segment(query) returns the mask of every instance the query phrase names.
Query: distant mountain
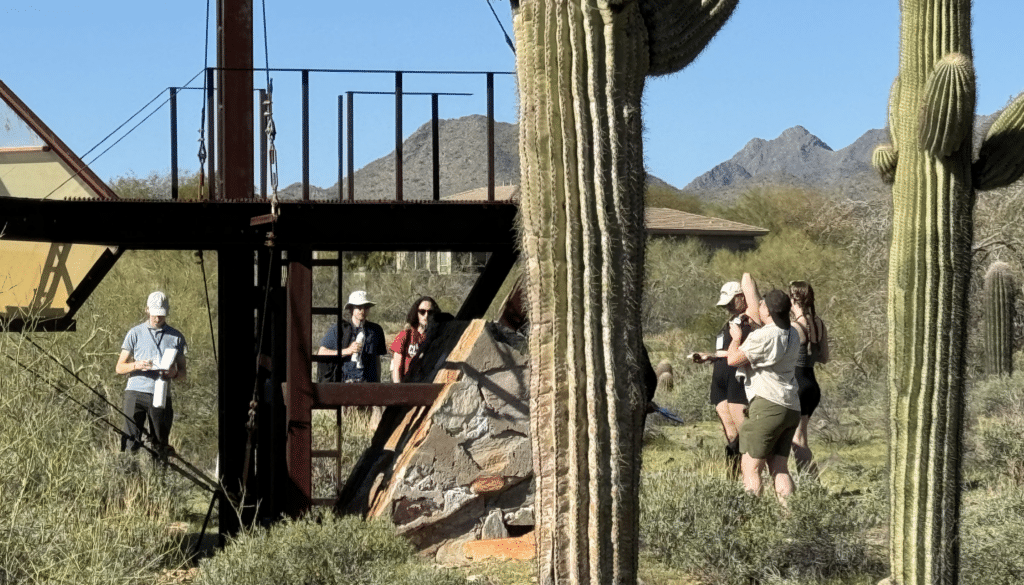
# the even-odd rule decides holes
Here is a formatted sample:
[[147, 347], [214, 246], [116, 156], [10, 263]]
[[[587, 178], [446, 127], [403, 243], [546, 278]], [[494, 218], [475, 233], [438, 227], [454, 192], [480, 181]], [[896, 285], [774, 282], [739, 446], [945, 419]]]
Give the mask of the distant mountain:
[[[442, 198], [487, 186], [487, 129], [485, 116], [473, 115], [455, 119], [439, 120], [440, 170], [440, 194]], [[431, 126], [428, 121], [403, 142], [403, 200], [431, 199], [432, 195], [432, 147]], [[395, 200], [395, 153], [392, 151], [355, 172], [355, 200]], [[520, 167], [518, 145], [518, 125], [495, 121], [495, 185], [519, 185]], [[337, 199], [338, 193], [336, 184], [326, 188], [310, 186], [311, 199]], [[280, 190], [279, 195], [285, 199], [297, 199], [301, 197], [301, 183], [294, 183]], [[651, 174], [647, 180], [652, 184], [679, 190]], [[343, 181], [344, 197], [348, 198], [347, 176]]]
[[[683, 190], [717, 200], [729, 200], [739, 193], [750, 188], [770, 184], [785, 184], [839, 190], [858, 198], [862, 197], [873, 187], [881, 187], [880, 181], [870, 181], [875, 176], [869, 161], [874, 147], [886, 141], [888, 136], [885, 130], [869, 130], [851, 145], [837, 151], [801, 126], [793, 126], [773, 140], [753, 139], [730, 159], [716, 166], [687, 185]], [[851, 189], [855, 184], [861, 187]], [[864, 190], [865, 182], [869, 188]], [[863, 191], [858, 197], [857, 191]]]
[[[832, 194], [857, 199], [888, 192], [888, 187], [882, 183], [871, 166], [871, 156], [875, 147], [889, 141], [888, 132], [882, 128], [869, 130], [846, 148], [836, 151], [801, 126], [793, 126], [773, 140], [753, 139], [731, 158], [695, 179], [682, 190], [704, 198], [719, 201], [729, 201], [748, 189], [770, 185], [790, 185], [820, 189]], [[977, 150], [985, 133], [998, 114], [976, 117], [974, 145]]]
[[[827, 194], [855, 199], [869, 198], [890, 192], [870, 166], [871, 153], [876, 146], [888, 141], [887, 131], [880, 129], [869, 130], [850, 145], [837, 151], [801, 126], [793, 126], [771, 141], [755, 137], [730, 159], [717, 165], [680, 190], [652, 175], [648, 177], [648, 184], [696, 195], [702, 199], [724, 202], [730, 202], [748, 189], [777, 185], [790, 185], [824, 190]], [[486, 117], [478, 115], [439, 121], [440, 167], [440, 195], [444, 197], [487, 186], [487, 162]], [[403, 196], [407, 201], [432, 198], [432, 146], [430, 124], [426, 123], [415, 131], [403, 144]], [[355, 172], [356, 200], [393, 200], [395, 196], [395, 178], [394, 151]], [[495, 122], [495, 168], [496, 186], [519, 184], [518, 125]], [[976, 147], [997, 114], [978, 117], [974, 139]], [[315, 199], [337, 198], [337, 185], [326, 188], [311, 186], [311, 197]], [[302, 187], [296, 182], [280, 191], [285, 198], [299, 198]], [[347, 191], [347, 177], [343, 183]]]
[[[460, 118], [439, 120], [439, 137], [440, 193], [442, 197], [487, 185], [487, 125], [485, 116], [472, 115]], [[403, 142], [403, 200], [432, 199], [432, 146], [431, 125], [428, 121]], [[355, 200], [395, 200], [395, 151], [377, 159], [355, 172]], [[518, 148], [518, 125], [495, 121], [495, 181], [497, 185], [518, 184], [520, 171]], [[337, 198], [336, 184], [326, 189], [311, 188], [311, 198]], [[283, 197], [294, 198], [301, 194], [301, 184], [295, 183], [282, 190]], [[347, 176], [343, 181], [345, 190], [344, 197], [348, 198]]]

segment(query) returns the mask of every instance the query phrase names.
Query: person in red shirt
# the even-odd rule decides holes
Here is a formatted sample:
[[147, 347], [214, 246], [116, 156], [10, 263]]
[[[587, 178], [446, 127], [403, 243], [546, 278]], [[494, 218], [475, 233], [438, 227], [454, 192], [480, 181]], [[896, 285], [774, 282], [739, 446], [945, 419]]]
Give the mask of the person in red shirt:
[[421, 345], [425, 339], [425, 331], [432, 318], [440, 312], [440, 308], [434, 299], [428, 296], [422, 296], [413, 304], [408, 313], [404, 329], [396, 336], [389, 348], [393, 353], [394, 351], [390, 368], [393, 382], [401, 382], [410, 370], [413, 359], [418, 355]]

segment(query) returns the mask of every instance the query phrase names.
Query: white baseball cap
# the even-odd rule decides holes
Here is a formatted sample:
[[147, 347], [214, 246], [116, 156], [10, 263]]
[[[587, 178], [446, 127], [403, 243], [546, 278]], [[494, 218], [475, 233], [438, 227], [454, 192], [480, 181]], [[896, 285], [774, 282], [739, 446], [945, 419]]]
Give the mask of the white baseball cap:
[[720, 297], [717, 303], [718, 306], [724, 306], [729, 304], [735, 296], [743, 293], [742, 288], [739, 282], [731, 281], [724, 284], [720, 292]]
[[353, 306], [374, 306], [375, 304], [368, 299], [366, 291], [360, 290], [355, 290], [350, 295], [346, 307]]
[[167, 295], [159, 290], [150, 294], [147, 300], [147, 307], [150, 316], [167, 316], [169, 309], [169, 301]]

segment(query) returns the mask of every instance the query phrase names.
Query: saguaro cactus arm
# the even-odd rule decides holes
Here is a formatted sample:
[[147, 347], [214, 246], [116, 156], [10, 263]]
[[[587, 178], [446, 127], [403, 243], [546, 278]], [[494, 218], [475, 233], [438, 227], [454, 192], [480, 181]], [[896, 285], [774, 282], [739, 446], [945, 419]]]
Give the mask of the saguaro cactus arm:
[[895, 148], [891, 145], [886, 144], [876, 147], [872, 154], [872, 165], [885, 183], [892, 184], [895, 179], [898, 162], [898, 154]]
[[656, 76], [676, 72], [687, 66], [700, 54], [729, 18], [738, 4], [738, 0], [640, 0], [640, 6], [649, 39], [649, 75]]
[[949, 53], [937, 62], [925, 85], [924, 91], [922, 113], [919, 127], [921, 147], [936, 156], [947, 157], [960, 147], [966, 137], [970, 136], [973, 123], [976, 96], [974, 70], [969, 58], [959, 53]]
[[990, 128], [981, 148], [978, 160], [974, 162], [973, 171], [976, 189], [989, 190], [1008, 185], [1020, 179], [1024, 172], [1024, 93], [1022, 93], [1003, 111]]

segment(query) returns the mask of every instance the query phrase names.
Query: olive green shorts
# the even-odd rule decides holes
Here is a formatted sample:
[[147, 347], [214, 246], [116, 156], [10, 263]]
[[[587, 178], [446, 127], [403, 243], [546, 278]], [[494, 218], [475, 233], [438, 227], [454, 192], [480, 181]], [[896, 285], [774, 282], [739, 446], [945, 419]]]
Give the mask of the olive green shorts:
[[801, 419], [800, 410], [791, 410], [760, 397], [755, 397], [750, 404], [747, 417], [740, 428], [740, 451], [756, 459], [768, 459], [770, 455], [789, 457], [793, 437]]

